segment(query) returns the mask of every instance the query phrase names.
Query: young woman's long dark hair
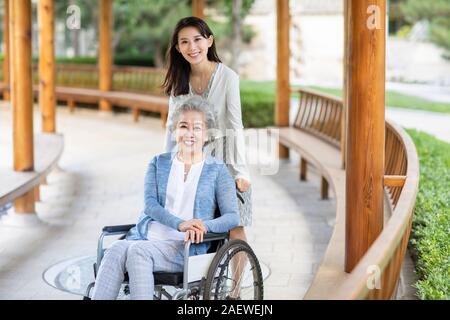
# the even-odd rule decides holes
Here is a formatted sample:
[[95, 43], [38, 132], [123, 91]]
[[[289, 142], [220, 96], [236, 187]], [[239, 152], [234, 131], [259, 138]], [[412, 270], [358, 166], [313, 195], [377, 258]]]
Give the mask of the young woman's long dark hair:
[[[191, 68], [189, 63], [176, 48], [179, 32], [186, 27], [195, 27], [200, 33], [206, 39], [213, 35], [206, 22], [199, 18], [195, 17], [187, 17], [180, 20], [177, 24], [171, 38], [167, 53], [168, 70], [163, 84], [164, 92], [168, 95], [173, 95], [175, 96], [187, 94], [189, 93], [189, 77]], [[213, 37], [213, 42], [207, 53], [208, 61], [221, 62], [216, 51], [215, 43]]]

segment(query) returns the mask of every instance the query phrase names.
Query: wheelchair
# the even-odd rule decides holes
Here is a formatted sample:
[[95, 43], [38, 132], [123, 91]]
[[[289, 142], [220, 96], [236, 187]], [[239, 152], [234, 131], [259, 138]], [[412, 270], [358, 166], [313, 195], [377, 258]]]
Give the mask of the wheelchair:
[[[229, 233], [206, 233], [203, 240], [211, 242], [210, 248], [206, 254], [194, 256], [189, 256], [190, 241], [185, 242], [184, 253], [184, 267], [183, 272], [170, 273], [166, 272], [153, 272], [155, 288], [154, 299], [163, 300], [257, 300], [263, 300], [263, 278], [259, 262], [251, 247], [243, 240], [229, 240]], [[104, 237], [121, 235], [120, 239], [124, 239], [127, 232], [136, 225], [131, 224], [127, 225], [108, 226], [104, 227], [98, 241], [96, 263], [93, 264], [95, 278], [105, 252], [104, 243]], [[125, 274], [121, 294], [125, 296], [129, 295], [128, 274]], [[96, 281], [88, 285], [83, 300], [90, 300], [90, 295]]]

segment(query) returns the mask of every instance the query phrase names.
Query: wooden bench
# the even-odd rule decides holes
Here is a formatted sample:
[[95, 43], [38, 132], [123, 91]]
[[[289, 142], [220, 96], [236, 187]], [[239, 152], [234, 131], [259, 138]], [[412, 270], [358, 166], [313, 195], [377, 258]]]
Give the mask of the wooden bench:
[[34, 171], [24, 172], [19, 172], [15, 171], [11, 168], [0, 168], [0, 207], [5, 205], [32, 190], [41, 184], [52, 170], [55, 168], [62, 154], [64, 146], [63, 136], [59, 134], [46, 134], [43, 133], [34, 135], [34, 156], [35, 162], [34, 167]]
[[[163, 127], [164, 127], [167, 119], [168, 107], [168, 103], [169, 99], [166, 97], [154, 96], [137, 93], [110, 91], [103, 91], [96, 89], [73, 88], [65, 87], [57, 87], [55, 88], [57, 100], [66, 101], [70, 111], [73, 112], [75, 107], [75, 102], [88, 103], [97, 103], [102, 99], [109, 101], [113, 105], [130, 108], [132, 110], [134, 119], [137, 123], [141, 110], [160, 113]], [[34, 88], [35, 95], [37, 96], [38, 92], [38, 88]]]
[[[340, 150], [342, 103], [338, 98], [308, 90], [300, 90], [300, 107], [292, 127], [271, 128], [272, 133], [278, 131], [280, 143], [300, 153], [301, 157], [300, 170], [300, 179], [306, 179], [306, 163], [316, 166], [322, 176], [322, 196], [326, 196], [326, 190], [330, 185], [336, 198], [336, 222], [327, 249], [310, 287], [305, 295], [305, 299], [390, 299], [394, 297], [405, 252], [407, 247], [411, 225], [416, 194], [418, 189], [418, 178], [419, 174], [417, 154], [413, 143], [403, 129], [388, 121], [386, 122], [385, 167], [384, 183], [385, 187], [385, 225], [383, 231], [351, 273], [344, 272], [345, 246], [345, 197], [345, 172], [342, 167], [342, 158]], [[379, 272], [380, 288], [367, 286], [373, 280], [374, 272]]]
[[[114, 105], [131, 109], [133, 114], [134, 121], [139, 121], [140, 111], [146, 111], [160, 113], [163, 127], [165, 127], [168, 111], [168, 97], [151, 94], [147, 94], [145, 90], [156, 86], [155, 82], [160, 81], [163, 73], [160, 69], [136, 67], [125, 67], [115, 66], [113, 84], [116, 90], [110, 91], [102, 91], [94, 87], [98, 81], [98, 71], [96, 66], [84, 65], [61, 65], [57, 64], [57, 75], [58, 84], [55, 89], [56, 100], [66, 102], [70, 112], [74, 111], [76, 102], [81, 103], [97, 104], [100, 100], [104, 99], [110, 102]], [[127, 84], [132, 82], [135, 87], [137, 82], [142, 84], [139, 91], [133, 88], [128, 90]], [[3, 83], [0, 83], [0, 94], [2, 94], [10, 88]], [[34, 96], [37, 97], [39, 92], [39, 87], [35, 84], [33, 87]], [[76, 87], [81, 85], [86, 85], [86, 88]], [[70, 86], [65, 86], [60, 84], [67, 84]]]

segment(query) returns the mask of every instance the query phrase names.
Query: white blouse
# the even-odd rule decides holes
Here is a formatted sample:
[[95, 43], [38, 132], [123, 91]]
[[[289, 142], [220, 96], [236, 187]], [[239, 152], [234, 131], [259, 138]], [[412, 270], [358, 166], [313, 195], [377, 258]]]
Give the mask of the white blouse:
[[[188, 173], [186, 181], [184, 181], [184, 163], [178, 160], [176, 156], [174, 156], [168, 180], [166, 193], [165, 208], [167, 210], [172, 214], [184, 220], [188, 220], [193, 219], [194, 205], [198, 182], [202, 171], [205, 159], [192, 165]], [[156, 221], [151, 221], [149, 224], [147, 238], [150, 240], [184, 240], [185, 236], [185, 232], [180, 232], [162, 224]]]
[[[239, 76], [231, 69], [220, 62], [210, 85], [210, 90], [206, 99], [214, 108], [218, 129], [217, 138], [225, 136], [227, 129], [233, 129], [236, 136], [234, 140], [235, 144], [233, 149], [235, 153], [234, 157], [235, 162], [231, 164], [233, 170], [232, 174], [234, 179], [243, 178], [250, 181], [250, 175], [246, 164], [245, 143], [242, 120], [242, 116], [239, 83]], [[168, 120], [166, 126], [166, 132], [165, 149], [167, 153], [176, 150], [176, 145], [175, 140], [168, 128], [171, 126], [171, 116], [172, 112], [178, 104], [182, 103], [184, 99], [186, 99], [195, 94], [191, 92], [186, 95], [181, 95], [176, 97], [170, 96], [169, 101]]]

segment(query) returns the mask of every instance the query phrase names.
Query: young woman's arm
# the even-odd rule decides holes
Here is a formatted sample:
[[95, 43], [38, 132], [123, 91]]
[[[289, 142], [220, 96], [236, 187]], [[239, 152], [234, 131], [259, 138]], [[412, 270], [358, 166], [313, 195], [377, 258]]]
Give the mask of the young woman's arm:
[[237, 202], [236, 189], [235, 184], [226, 166], [222, 163], [221, 168], [215, 183], [215, 195], [221, 216], [212, 220], [203, 221], [206, 227], [208, 232], [220, 233], [227, 232], [235, 227], [239, 225], [239, 211]]
[[169, 99], [169, 106], [167, 119], [166, 126], [166, 134], [164, 148], [165, 152], [172, 152], [176, 146], [176, 142], [172, 138], [172, 133], [170, 130], [172, 124], [171, 122], [172, 110], [174, 110], [174, 100], [172, 96], [170, 96]]
[[156, 169], [157, 157], [154, 157], [148, 166], [145, 178], [144, 191], [144, 213], [160, 223], [177, 230], [180, 223], [184, 221], [178, 217], [174, 216], [159, 203], [157, 199], [157, 190]]
[[235, 134], [233, 141], [234, 143], [233, 149], [235, 153], [234, 161], [231, 163], [233, 171], [234, 179], [242, 178], [250, 182], [250, 175], [247, 166], [245, 156], [245, 143], [242, 120], [242, 115], [239, 84], [239, 79], [238, 74], [232, 73], [229, 80], [227, 83], [226, 93], [227, 115], [227, 121], [228, 123], [227, 128], [233, 129]]

